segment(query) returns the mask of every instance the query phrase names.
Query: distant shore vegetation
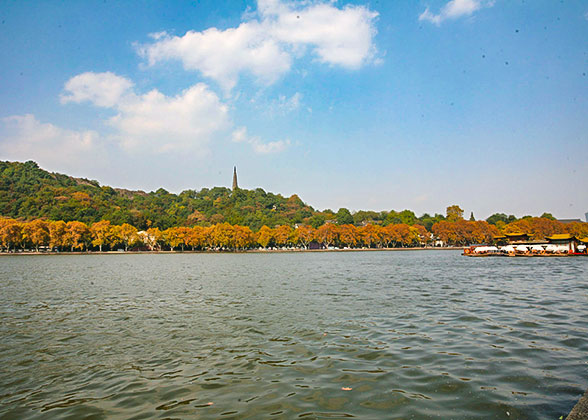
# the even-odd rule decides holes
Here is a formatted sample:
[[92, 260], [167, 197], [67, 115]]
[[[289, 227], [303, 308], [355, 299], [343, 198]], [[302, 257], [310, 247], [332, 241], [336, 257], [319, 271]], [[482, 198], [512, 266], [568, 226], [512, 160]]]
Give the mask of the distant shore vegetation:
[[383, 248], [437, 246], [465, 246], [475, 243], [490, 243], [495, 236], [506, 233], [525, 232], [538, 241], [556, 233], [568, 233], [581, 237], [588, 237], [588, 222], [561, 223], [546, 212], [540, 217], [525, 216], [519, 219], [512, 215], [497, 213], [482, 221], [475, 220], [473, 213], [467, 221], [458, 205], [449, 206], [444, 214], [416, 216], [412, 211], [360, 211], [352, 213], [347, 209], [317, 211], [305, 203], [296, 195], [286, 198], [278, 194], [268, 193], [261, 189], [249, 190], [218, 187], [198, 191], [188, 190], [176, 195], [162, 189], [148, 193], [100, 186], [98, 182], [45, 171], [34, 162], [0, 162], [0, 246], [3, 251], [18, 250], [98, 251], [111, 250], [243, 250], [261, 248]]
[[486, 221], [444, 220], [433, 225], [430, 232], [421, 224], [410, 225], [402, 223], [385, 225], [371, 224], [362, 225], [326, 223], [317, 228], [307, 225], [282, 225], [271, 228], [263, 225], [256, 233], [246, 226], [222, 223], [209, 226], [175, 227], [162, 230], [156, 227], [141, 231], [129, 224], [115, 225], [105, 220], [88, 225], [79, 221], [57, 221], [35, 220], [24, 222], [7, 218], [0, 218], [0, 245], [3, 252], [22, 250], [35, 251], [84, 251], [131, 250], [160, 251], [164, 250], [233, 251], [261, 248], [285, 249], [376, 248], [396, 248], [438, 246], [465, 246], [475, 243], [492, 243], [494, 237], [504, 233], [526, 232], [534, 239], [541, 240], [556, 233], [569, 233], [579, 237], [588, 237], [588, 223], [577, 222], [566, 224], [544, 217], [535, 217], [512, 222], [500, 229]]

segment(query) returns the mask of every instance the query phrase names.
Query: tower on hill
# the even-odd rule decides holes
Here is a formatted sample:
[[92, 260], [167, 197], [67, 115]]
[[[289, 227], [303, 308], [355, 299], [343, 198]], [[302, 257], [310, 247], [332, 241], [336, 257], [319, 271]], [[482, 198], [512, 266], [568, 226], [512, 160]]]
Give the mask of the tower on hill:
[[233, 191], [237, 189], [238, 189], [237, 177], [236, 166], [234, 168], [233, 178], [232, 189]]

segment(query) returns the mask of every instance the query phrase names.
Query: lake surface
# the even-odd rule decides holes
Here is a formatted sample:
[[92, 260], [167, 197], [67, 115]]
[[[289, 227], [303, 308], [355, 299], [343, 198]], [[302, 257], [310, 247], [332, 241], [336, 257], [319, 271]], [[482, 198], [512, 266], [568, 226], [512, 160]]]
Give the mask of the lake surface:
[[239, 419], [303, 418], [416, 419], [556, 419], [570, 411], [588, 385], [588, 258], [467, 258], [454, 251], [396, 252], [36, 256], [0, 256], [0, 419], [164, 418]]

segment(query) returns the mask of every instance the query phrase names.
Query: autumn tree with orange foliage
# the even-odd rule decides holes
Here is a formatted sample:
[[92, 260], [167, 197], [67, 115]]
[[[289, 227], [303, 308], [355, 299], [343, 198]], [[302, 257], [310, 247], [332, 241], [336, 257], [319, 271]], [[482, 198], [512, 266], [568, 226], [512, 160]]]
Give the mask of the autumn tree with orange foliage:
[[57, 221], [50, 223], [49, 227], [50, 239], [50, 247], [60, 249], [66, 246], [67, 224], [63, 221]]
[[359, 229], [361, 239], [364, 244], [369, 248], [371, 248], [373, 244], [381, 242], [381, 238], [380, 231], [383, 229], [378, 225], [369, 224]]
[[187, 244], [194, 250], [197, 248], [204, 248], [205, 244], [205, 228], [198, 226], [194, 226], [190, 231], [187, 240]]
[[112, 241], [113, 237], [113, 228], [110, 222], [105, 220], [91, 224], [90, 231], [92, 239], [92, 245], [99, 247], [99, 251], [102, 252], [104, 245], [110, 245]]
[[316, 234], [316, 230], [312, 226], [306, 225], [300, 225], [293, 233], [293, 239], [295, 243], [302, 245], [304, 249], [308, 249], [309, 244], [312, 242]]
[[172, 251], [179, 246], [183, 242], [183, 238], [176, 227], [165, 229], [162, 233], [163, 240], [165, 241]]
[[338, 227], [339, 233], [339, 242], [346, 247], [355, 247], [358, 243], [360, 239], [360, 235], [357, 229], [354, 225], [350, 224], [345, 224]]
[[318, 228], [315, 234], [315, 238], [318, 242], [323, 244], [327, 249], [336, 241], [337, 237], [337, 230], [336, 225], [330, 223], [326, 223]]
[[159, 228], [149, 228], [140, 235], [141, 240], [152, 252], [156, 249], [160, 249], [161, 247], [160, 243], [163, 237], [163, 234]]
[[429, 243], [431, 239], [431, 235], [430, 234], [426, 229], [425, 227], [419, 224], [416, 224], [412, 226], [411, 225], [410, 230], [416, 243], [417, 241], [418, 245], [424, 245], [426, 246]]
[[234, 249], [235, 245], [235, 240], [234, 229], [232, 225], [226, 222], [212, 226], [211, 234], [212, 238], [213, 245], [217, 248], [224, 249]]
[[260, 229], [257, 235], [256, 239], [260, 246], [264, 248], [267, 248], [270, 243], [272, 242], [273, 238], [273, 230], [265, 225], [260, 228]]
[[22, 239], [22, 225], [14, 219], [0, 219], [0, 239], [2, 246], [10, 250], [13, 246], [15, 250], [20, 243]]
[[88, 227], [85, 223], [76, 221], [71, 221], [66, 224], [66, 229], [64, 245], [71, 247], [71, 252], [78, 248], [81, 252], [85, 248], [90, 238], [90, 231]]
[[122, 243], [126, 252], [129, 247], [136, 243], [140, 239], [137, 233], [137, 229], [133, 226], [124, 222], [121, 226], [116, 226], [113, 230], [113, 235], [117, 243]]
[[[296, 246], [306, 249], [313, 240], [328, 248], [334, 246], [350, 248], [365, 246], [370, 248], [409, 247], [426, 245], [435, 237], [448, 245], [461, 246], [477, 243], [491, 243], [501, 232], [496, 226], [485, 221], [470, 221], [458, 218], [454, 221], [442, 220], [432, 225], [432, 235], [423, 225], [399, 223], [383, 226], [373, 223], [360, 227], [350, 224], [339, 225], [329, 222], [316, 229], [303, 224], [293, 229], [287, 225], [279, 225], [273, 229], [263, 225], [256, 234], [247, 226], [233, 225], [226, 222], [206, 227], [199, 226], [189, 227], [183, 226], [169, 228], [162, 232], [157, 228], [150, 228], [146, 231], [140, 232], [131, 224], [112, 225], [107, 221], [96, 222], [90, 228], [80, 221], [61, 221], [49, 222], [41, 220], [22, 222], [12, 219], [0, 218], [0, 247], [8, 251], [33, 247], [37, 250], [44, 246], [59, 250], [81, 251], [97, 247], [101, 252], [104, 246], [124, 245], [125, 250], [134, 247], [148, 247], [152, 252], [167, 247], [172, 250], [189, 247], [193, 250], [244, 250], [255, 247], [286, 246]], [[581, 238], [588, 237], [588, 223], [576, 222], [567, 225], [547, 217], [526, 217], [503, 226], [502, 232], [510, 233], [527, 232], [536, 241], [557, 233], [568, 233]]]
[[495, 226], [483, 221], [467, 221], [462, 219], [455, 222], [442, 221], [435, 224], [432, 228], [433, 232], [439, 239], [447, 244], [452, 245], [464, 246], [469, 244], [478, 243], [492, 243], [494, 237], [500, 234], [499, 230]]
[[49, 226], [47, 222], [43, 220], [35, 220], [24, 224], [22, 230], [23, 240], [29, 243], [34, 247], [37, 252], [39, 251], [39, 247], [48, 245], [50, 237], [49, 232]]
[[249, 227], [236, 225], [234, 227], [234, 243], [235, 249], [245, 250], [255, 244], [255, 237], [253, 233]]
[[574, 222], [567, 224], [565, 227], [566, 231], [572, 235], [578, 238], [588, 238], [588, 223], [582, 222]]
[[287, 246], [291, 239], [292, 229], [287, 225], [282, 225], [275, 228], [273, 232], [274, 241], [277, 246], [282, 247]]
[[[562, 223], [558, 221], [540, 217], [528, 217], [505, 225], [503, 231], [505, 233], [518, 233], [520, 232], [529, 234], [533, 240], [542, 240], [549, 236], [560, 233], [566, 233], [566, 226]], [[576, 226], [572, 226], [573, 229]]]

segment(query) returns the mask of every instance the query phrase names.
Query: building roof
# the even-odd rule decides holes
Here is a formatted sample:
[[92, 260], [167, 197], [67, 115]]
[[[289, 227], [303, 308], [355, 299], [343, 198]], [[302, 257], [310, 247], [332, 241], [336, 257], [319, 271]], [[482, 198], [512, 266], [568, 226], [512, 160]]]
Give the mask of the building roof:
[[508, 237], [525, 236], [530, 236], [529, 234], [520, 232], [516, 232], [512, 233], [505, 233], [505, 236]]
[[558, 221], [565, 224], [568, 223], [578, 222], [582, 222], [582, 220], [578, 218], [579, 219], [557, 219], [557, 221]]
[[548, 237], [546, 237], [546, 239], [551, 240], [566, 240], [573, 239], [573, 236], [570, 234], [565, 233], [567, 234], [553, 234], [552, 236]]

